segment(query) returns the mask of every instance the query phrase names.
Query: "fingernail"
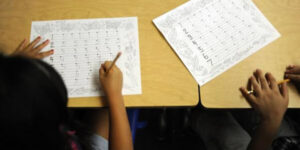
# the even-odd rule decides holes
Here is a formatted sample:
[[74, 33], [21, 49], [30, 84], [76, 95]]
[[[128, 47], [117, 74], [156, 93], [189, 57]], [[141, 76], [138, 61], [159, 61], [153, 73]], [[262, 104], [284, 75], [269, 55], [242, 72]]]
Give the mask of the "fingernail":
[[38, 36], [38, 40], [39, 39], [42, 37]]
[[52, 55], [54, 52], [53, 48], [50, 52]]

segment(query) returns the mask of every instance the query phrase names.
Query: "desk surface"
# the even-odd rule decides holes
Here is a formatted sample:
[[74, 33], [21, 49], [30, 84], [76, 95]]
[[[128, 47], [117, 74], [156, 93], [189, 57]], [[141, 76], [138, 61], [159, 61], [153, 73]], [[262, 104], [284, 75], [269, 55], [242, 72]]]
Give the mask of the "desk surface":
[[[253, 72], [257, 68], [270, 72], [280, 81], [283, 77], [283, 73], [287, 64], [296, 64], [300, 65], [300, 0], [254, 0], [255, 3], [263, 13], [281, 34], [281, 37], [277, 40], [246, 59], [213, 80], [201, 87], [201, 103], [208, 108], [248, 108], [249, 106], [247, 102], [242, 98], [238, 88], [241, 86], [245, 86], [248, 78]], [[300, 96], [293, 85], [289, 84], [289, 94], [290, 98], [289, 107], [300, 107]]]
[[[8, 53], [14, 50], [18, 43], [25, 38], [29, 38], [30, 34], [31, 21], [46, 20], [71, 19], [99, 18], [112, 17], [118, 17], [137, 16], [139, 29], [140, 53], [142, 81], [142, 95], [124, 96], [126, 106], [132, 107], [143, 106], [141, 107], [156, 106], [189, 106], [196, 105], [199, 99], [197, 83], [155, 27], [152, 22], [153, 19], [174, 8], [185, 2], [185, 1], [164, 0], [163, 3], [159, 0], [91, 0], [87, 1], [77, 0], [46, 0], [48, 1], [36, 0], [21, 1], [19, 0], [0, 0], [0, 49]], [[105, 102], [96, 97], [90, 98], [73, 98], [69, 100], [69, 107], [95, 107], [105, 105]]]

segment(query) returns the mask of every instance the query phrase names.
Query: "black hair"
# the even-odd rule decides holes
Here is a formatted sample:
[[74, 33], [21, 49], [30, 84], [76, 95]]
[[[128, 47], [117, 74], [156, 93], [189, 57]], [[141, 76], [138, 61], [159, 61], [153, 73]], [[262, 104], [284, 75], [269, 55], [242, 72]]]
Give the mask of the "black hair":
[[20, 56], [9, 57], [0, 54], [0, 149], [49, 149], [53, 150], [70, 149], [70, 145], [67, 141], [67, 135], [62, 133], [61, 126], [68, 125], [69, 121], [67, 106], [68, 97], [66, 87], [60, 75], [49, 65], [40, 60], [24, 58]]

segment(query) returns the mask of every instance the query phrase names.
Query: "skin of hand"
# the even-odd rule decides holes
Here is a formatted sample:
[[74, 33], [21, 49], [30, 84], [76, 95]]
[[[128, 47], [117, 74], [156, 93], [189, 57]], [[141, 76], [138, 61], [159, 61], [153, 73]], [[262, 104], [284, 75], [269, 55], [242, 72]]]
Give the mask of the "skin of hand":
[[55, 52], [54, 51], [53, 49], [43, 52], [40, 52], [41, 50], [49, 44], [49, 40], [44, 41], [42, 44], [38, 45], [37, 45], [41, 39], [41, 37], [37, 37], [35, 40], [28, 44], [28, 40], [26, 39], [23, 40], [12, 54], [12, 55], [16, 55], [28, 57], [30, 58], [41, 59], [51, 55]]
[[[249, 150], [264, 150], [269, 148], [279, 128], [287, 108], [289, 100], [288, 95], [288, 91], [286, 83], [281, 84], [283, 85], [278, 86], [276, 80], [271, 73], [266, 73], [264, 77], [261, 70], [257, 69], [254, 73], [254, 75], [250, 77], [248, 82], [247, 89], [241, 86], [240, 90], [242, 94], [248, 102], [261, 116], [261, 121], [260, 125], [256, 130], [252, 139], [248, 147]], [[248, 94], [247, 91], [252, 89], [251, 88], [252, 86], [255, 92], [254, 94]]]
[[115, 65], [107, 72], [107, 71], [110, 66], [112, 62], [108, 61], [107, 61], [103, 64], [102, 64], [99, 73], [100, 71], [100, 78], [101, 84], [105, 93], [106, 93], [108, 97], [110, 97], [114, 95], [121, 95], [123, 83], [123, 78], [122, 73], [119, 68]]
[[277, 84], [276, 80], [271, 73], [266, 73], [264, 77], [262, 71], [258, 69], [253, 73], [255, 74], [249, 78], [250, 82], [247, 83], [251, 84], [247, 86], [248, 90], [250, 90], [251, 86], [254, 88], [255, 94], [248, 94], [246, 88], [242, 87], [240, 89], [241, 92], [246, 99], [253, 108], [260, 113], [263, 122], [264, 121], [269, 121], [273, 122], [280, 123], [285, 112], [287, 108], [289, 100], [288, 95], [288, 91], [286, 83], [283, 84], [279, 87]]
[[300, 66], [294, 65], [289, 65], [286, 69], [284, 76], [286, 79], [289, 79], [294, 82], [299, 83], [300, 83]]

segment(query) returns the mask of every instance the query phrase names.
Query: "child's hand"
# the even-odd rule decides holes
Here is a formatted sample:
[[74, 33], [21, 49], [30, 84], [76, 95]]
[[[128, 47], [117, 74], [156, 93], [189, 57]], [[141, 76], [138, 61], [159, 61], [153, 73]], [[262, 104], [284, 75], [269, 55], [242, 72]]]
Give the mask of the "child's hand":
[[284, 75], [286, 79], [290, 79], [292, 81], [300, 83], [300, 66], [290, 65], [286, 68], [285, 74], [286, 75]]
[[266, 123], [273, 127], [276, 126], [275, 128], [279, 127], [283, 117], [288, 105], [289, 99], [288, 95], [288, 91], [286, 83], [284, 83], [279, 87], [274, 77], [269, 73], [265, 74], [265, 78], [261, 70], [257, 70], [254, 72], [254, 76], [251, 76], [248, 83], [248, 90], [251, 90], [251, 87], [253, 87], [255, 92], [253, 93], [255, 94], [248, 94], [246, 89], [243, 87], [240, 88], [240, 90], [243, 95], [249, 103], [254, 109], [260, 113], [262, 119], [262, 123]]
[[19, 55], [28, 57], [33, 58], [41, 59], [48, 56], [53, 54], [53, 49], [45, 52], [40, 52], [43, 48], [49, 44], [49, 40], [44, 41], [42, 44], [38, 45], [37, 44], [41, 39], [41, 37], [37, 37], [34, 41], [29, 44], [28, 43], [27, 39], [23, 40], [19, 45], [16, 50], [11, 54], [14, 55]]
[[120, 96], [121, 96], [122, 91], [123, 79], [122, 73], [119, 68], [115, 65], [107, 72], [107, 71], [110, 66], [112, 62], [108, 61], [106, 61], [103, 65], [102, 63], [100, 70], [99, 69], [101, 85], [102, 85], [104, 91], [108, 97], [115, 96], [115, 95]]

